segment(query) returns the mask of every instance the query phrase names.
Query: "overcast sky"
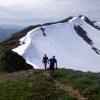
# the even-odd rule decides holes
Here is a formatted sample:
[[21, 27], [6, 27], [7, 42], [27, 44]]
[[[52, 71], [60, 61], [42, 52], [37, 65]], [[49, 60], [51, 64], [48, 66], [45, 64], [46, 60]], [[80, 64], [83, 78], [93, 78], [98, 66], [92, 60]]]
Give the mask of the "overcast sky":
[[28, 25], [26, 26], [33, 24], [43, 23], [47, 22], [56, 21], [66, 18], [70, 16], [82, 15], [86, 15], [88, 17], [92, 20], [95, 20], [100, 21], [100, 0], [0, 0], [0, 24], [7, 24], [24, 25]]

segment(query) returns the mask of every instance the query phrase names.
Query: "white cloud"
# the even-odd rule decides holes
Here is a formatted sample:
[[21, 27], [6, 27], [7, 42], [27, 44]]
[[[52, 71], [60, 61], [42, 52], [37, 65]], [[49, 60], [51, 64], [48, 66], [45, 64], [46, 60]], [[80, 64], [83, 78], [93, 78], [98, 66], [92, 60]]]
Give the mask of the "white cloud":
[[84, 14], [95, 20], [100, 20], [100, 18], [97, 16], [100, 16], [99, 11], [100, 13], [100, 6], [99, 8], [100, 2], [99, 0], [0, 0], [0, 22], [3, 23], [8, 23], [25, 24], [31, 24], [42, 23], [51, 21], [55, 21], [60, 20], [64, 18], [68, 17], [72, 15], [74, 16], [75, 15]]

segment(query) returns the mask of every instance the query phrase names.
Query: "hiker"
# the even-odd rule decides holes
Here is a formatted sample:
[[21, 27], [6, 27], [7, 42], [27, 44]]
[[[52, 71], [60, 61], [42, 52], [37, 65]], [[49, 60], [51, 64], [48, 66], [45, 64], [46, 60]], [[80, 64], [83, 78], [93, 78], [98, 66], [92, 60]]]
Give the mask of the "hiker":
[[46, 71], [48, 60], [48, 58], [46, 54], [45, 53], [42, 61], [43, 64], [44, 62], [45, 71]]
[[[54, 72], [54, 67], [58, 68], [57, 67], [57, 59], [56, 61], [55, 56], [54, 56], [48, 60], [48, 64], [50, 61], [50, 67], [49, 65], [50, 72], [50, 76], [53, 77], [54, 75], [53, 76]], [[56, 63], [56, 67], [55, 65]]]

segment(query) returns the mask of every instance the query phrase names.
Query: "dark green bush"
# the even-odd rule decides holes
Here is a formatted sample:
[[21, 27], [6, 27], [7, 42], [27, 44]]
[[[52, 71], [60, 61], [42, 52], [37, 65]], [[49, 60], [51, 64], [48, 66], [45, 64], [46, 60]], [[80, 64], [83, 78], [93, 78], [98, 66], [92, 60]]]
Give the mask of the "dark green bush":
[[10, 50], [9, 50], [5, 52], [1, 60], [4, 67], [4, 71], [5, 70], [8, 72], [12, 72], [21, 70], [25, 70], [33, 68], [31, 65], [27, 64], [24, 58], [20, 56], [16, 53]]

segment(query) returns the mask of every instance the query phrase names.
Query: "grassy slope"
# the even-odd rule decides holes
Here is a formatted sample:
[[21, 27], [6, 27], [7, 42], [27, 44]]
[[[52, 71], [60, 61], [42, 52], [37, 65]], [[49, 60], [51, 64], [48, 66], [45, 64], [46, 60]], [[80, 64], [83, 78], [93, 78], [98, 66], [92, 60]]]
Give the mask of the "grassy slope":
[[58, 69], [57, 71], [56, 69], [55, 75], [57, 79], [58, 80], [63, 83], [65, 84], [69, 84], [73, 86], [74, 88], [78, 89], [83, 96], [88, 97], [88, 100], [100, 100], [100, 73], [96, 73], [86, 72], [76, 71], [68, 69]]
[[25, 77], [23, 76], [17, 77], [11, 80], [6, 81], [0, 84], [0, 100], [63, 100], [61, 99], [66, 100], [76, 100], [76, 99], [70, 96], [65, 92], [63, 90], [57, 89], [56, 88], [54, 85], [52, 80], [46, 78], [42, 75], [40, 70], [33, 70], [33, 72]]
[[[48, 77], [43, 76], [42, 71], [43, 70], [35, 70], [33, 69], [31, 74], [28, 74], [30, 73], [26, 71], [26, 73], [22, 74], [18, 74], [18, 77], [14, 77], [11, 75], [13, 78], [0, 84], [0, 100], [5, 100], [7, 97], [10, 100], [14, 100], [12, 99], [19, 100], [36, 100], [34, 99], [41, 100], [72, 100], [76, 100], [76, 98], [74, 98], [68, 95], [68, 93], [67, 93], [62, 90], [56, 88], [54, 84], [52, 79], [46, 78]], [[100, 73], [96, 73], [86, 72], [76, 71], [69, 69], [58, 69], [56, 70], [55, 71], [55, 76], [56, 80], [57, 80], [62, 83], [67, 84], [68, 84], [76, 89], [80, 90], [79, 91], [83, 96], [88, 98], [88, 100], [99, 100], [100, 98]], [[16, 72], [17, 73], [16, 71], [15, 76], [16, 76]]]

